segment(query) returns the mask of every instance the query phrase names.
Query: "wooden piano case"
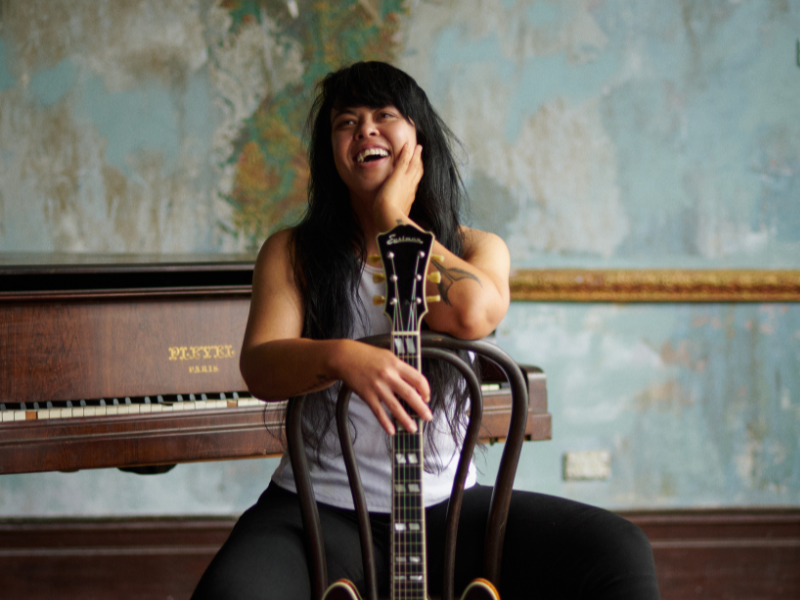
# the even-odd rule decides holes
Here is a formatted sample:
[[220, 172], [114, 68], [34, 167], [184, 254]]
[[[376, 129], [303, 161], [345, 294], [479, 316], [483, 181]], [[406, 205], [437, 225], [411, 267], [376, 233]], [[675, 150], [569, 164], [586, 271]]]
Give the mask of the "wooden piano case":
[[[48, 401], [70, 401], [133, 398], [134, 403], [161, 395], [226, 395], [247, 390], [238, 369], [238, 357], [249, 308], [253, 262], [244, 258], [226, 262], [152, 263], [135, 261], [122, 264], [0, 265], [0, 402], [42, 406]], [[32, 418], [38, 412], [29, 410], [24, 421], [0, 422], [0, 474], [110, 467], [140, 468], [184, 462], [266, 457], [283, 452], [283, 403], [261, 403], [251, 406], [171, 412], [46, 419]], [[550, 439], [550, 425], [543, 372], [533, 367], [527, 369], [530, 399], [528, 433], [530, 439]], [[485, 392], [485, 441], [504, 438], [511, 398], [505, 389]]]

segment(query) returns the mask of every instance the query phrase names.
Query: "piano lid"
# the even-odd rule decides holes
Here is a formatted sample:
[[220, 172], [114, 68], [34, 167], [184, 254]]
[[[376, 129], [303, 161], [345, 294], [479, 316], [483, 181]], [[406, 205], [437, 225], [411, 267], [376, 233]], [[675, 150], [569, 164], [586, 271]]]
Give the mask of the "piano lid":
[[0, 300], [18, 299], [23, 296], [54, 293], [116, 291], [250, 288], [255, 254], [196, 254], [186, 255], [168, 254], [82, 254], [76, 253], [46, 254], [0, 253]]

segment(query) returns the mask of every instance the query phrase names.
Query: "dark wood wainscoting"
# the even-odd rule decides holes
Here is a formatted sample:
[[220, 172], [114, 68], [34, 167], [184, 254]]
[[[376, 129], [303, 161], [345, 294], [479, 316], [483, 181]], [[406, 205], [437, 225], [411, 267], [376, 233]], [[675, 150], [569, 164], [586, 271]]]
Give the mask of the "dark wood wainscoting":
[[[176, 600], [188, 599], [197, 580], [231, 530], [234, 520], [219, 518], [121, 519], [117, 520], [61, 520], [33, 519], [0, 521], [0, 595], [5, 600], [99, 599]], [[622, 514], [641, 527], [652, 541], [663, 600], [681, 600], [692, 598], [739, 600], [800, 598], [800, 509], [772, 510], [628, 512]]]
[[654, 553], [662, 600], [707, 599], [741, 600], [800, 599], [800, 508], [778, 510], [733, 510], [719, 511], [629, 512], [622, 514], [642, 528], [650, 540]]

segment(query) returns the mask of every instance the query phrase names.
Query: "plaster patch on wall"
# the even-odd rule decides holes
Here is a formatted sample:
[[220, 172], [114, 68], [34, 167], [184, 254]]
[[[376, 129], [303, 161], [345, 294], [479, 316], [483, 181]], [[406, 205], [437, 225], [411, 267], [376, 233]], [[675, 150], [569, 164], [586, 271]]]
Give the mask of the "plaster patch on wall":
[[749, 440], [738, 454], [736, 454], [733, 458], [737, 473], [743, 483], [749, 487], [752, 486], [755, 475], [756, 465], [761, 453], [761, 443], [754, 440]]
[[[531, 58], [564, 53], [573, 65], [593, 60], [608, 43], [608, 37], [598, 25], [592, 13], [593, 0], [567, 0], [556, 2], [537, 2], [553, 17], [543, 22], [535, 15], [536, 5], [520, 1], [510, 6], [501, 0], [460, 0], [457, 12], [449, 3], [424, 1], [416, 4], [405, 21], [402, 34], [405, 41], [406, 66], [410, 67], [415, 56], [423, 52], [433, 39], [437, 39], [444, 30], [456, 28], [464, 45], [470, 46], [487, 38], [496, 38], [502, 56], [520, 64]], [[429, 88], [425, 84], [434, 82], [419, 81], [425, 90]]]
[[202, 125], [214, 120], [203, 100], [207, 95], [196, 77], [208, 62], [199, 2], [141, 0], [137, 2], [15, 2], [4, 5], [3, 41], [14, 46], [12, 67], [19, 76], [19, 86], [0, 92], [0, 198], [6, 206], [13, 203], [14, 229], [30, 233], [2, 232], [0, 250], [114, 253], [183, 253], [224, 248], [224, 241], [213, 231], [224, 203], [212, 200], [208, 163], [209, 138], [205, 140]]
[[299, 82], [305, 69], [302, 58], [302, 49], [297, 41], [290, 38], [277, 42], [277, 27], [267, 14], [262, 11], [262, 22], [253, 21], [242, 23], [234, 34], [232, 30], [233, 20], [228, 10], [218, 0], [208, 13], [208, 35], [211, 42], [211, 56], [210, 79], [220, 99], [219, 106], [223, 116], [215, 132], [212, 145], [215, 162], [223, 168], [218, 185], [218, 193], [225, 197], [232, 192], [236, 173], [236, 163], [226, 163], [234, 153], [234, 143], [239, 135], [244, 121], [252, 116], [264, 99], [281, 91], [288, 85]]
[[619, 200], [620, 193], [615, 180], [617, 169], [614, 146], [606, 136], [602, 126], [597, 104], [591, 101], [577, 108], [568, 107], [563, 100], [558, 99], [538, 110], [525, 124], [516, 144], [502, 154], [494, 153], [477, 157], [497, 178], [507, 182], [521, 197], [520, 217], [510, 228], [512, 232], [508, 240], [512, 255], [522, 261], [535, 251], [561, 252], [568, 251], [609, 256], [628, 232], [628, 219]]
[[157, 77], [167, 86], [185, 81], [186, 76], [202, 67], [207, 59], [199, 2], [192, 0], [134, 0], [123, 2], [104, 0], [91, 1], [55, 0], [32, 0], [24, 2], [9, 2], [4, 5], [4, 30], [15, 35], [18, 43], [15, 55], [18, 61], [17, 68], [29, 73], [52, 67], [66, 58], [71, 58], [103, 78], [109, 92], [126, 91], [145, 80]]
[[[598, 57], [609, 41], [594, 19], [591, 2], [577, 1], [552, 4], [556, 19], [553, 23], [538, 24], [526, 14], [529, 6], [522, 2], [508, 8], [500, 2], [472, 2], [455, 12], [443, 4], [423, 3], [415, 7], [404, 25], [406, 45], [398, 65], [408, 70], [429, 94], [442, 115], [463, 142], [469, 156], [464, 172], [465, 179], [480, 189], [487, 180], [503, 202], [499, 211], [508, 217], [505, 223], [490, 222], [491, 227], [505, 235], [516, 263], [544, 252], [609, 256], [625, 236], [629, 227], [616, 180], [616, 149], [604, 131], [599, 100], [601, 90], [593, 85], [618, 67]], [[569, 71], [567, 63], [594, 70], [564, 78], [563, 96], [551, 76]], [[438, 40], [431, 62], [417, 60], [431, 45], [430, 40]]]
[[682, 386], [680, 382], [673, 380], [664, 382], [651, 384], [636, 394], [635, 401], [636, 410], [641, 411], [655, 410], [672, 412], [676, 414], [680, 413], [682, 409], [694, 405], [695, 401], [690, 392]]

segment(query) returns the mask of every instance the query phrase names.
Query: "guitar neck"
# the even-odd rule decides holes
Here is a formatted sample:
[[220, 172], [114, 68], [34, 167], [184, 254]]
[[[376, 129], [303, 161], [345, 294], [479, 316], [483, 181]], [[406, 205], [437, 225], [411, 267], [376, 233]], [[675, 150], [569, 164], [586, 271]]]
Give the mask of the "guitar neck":
[[[416, 420], [417, 433], [409, 433], [395, 420], [395, 434], [392, 439], [392, 553], [391, 600], [425, 600], [427, 596], [427, 583], [424, 504], [423, 499], [423, 421], [401, 400], [404, 409]], [[425, 291], [426, 274], [435, 237], [430, 232], [423, 232], [409, 225], [399, 225], [389, 232], [377, 235], [377, 243], [381, 253], [380, 258], [384, 267], [386, 286], [386, 297], [378, 297], [385, 303], [384, 312], [392, 323], [392, 350], [397, 357], [421, 371], [420, 328], [422, 319], [427, 311]]]
[[[396, 432], [392, 440], [393, 467], [392, 472], [393, 499], [392, 506], [392, 571], [391, 600], [424, 600], [427, 596], [425, 521], [422, 480], [424, 459], [423, 446], [423, 421], [402, 401], [403, 406], [414, 418], [417, 425], [417, 433], [408, 432], [395, 422]], [[393, 334], [393, 346], [397, 355], [407, 363], [420, 369], [419, 332], [411, 333], [404, 332]], [[398, 352], [402, 348], [405, 352]]]

